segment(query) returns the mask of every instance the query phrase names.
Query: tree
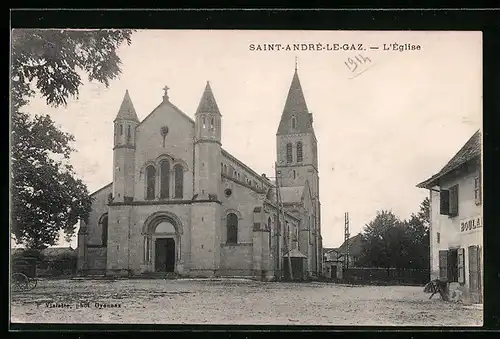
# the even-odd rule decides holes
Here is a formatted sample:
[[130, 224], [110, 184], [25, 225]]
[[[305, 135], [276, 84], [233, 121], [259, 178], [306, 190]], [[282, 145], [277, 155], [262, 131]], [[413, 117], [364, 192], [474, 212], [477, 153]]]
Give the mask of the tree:
[[95, 80], [109, 86], [111, 80], [119, 76], [121, 61], [117, 54], [118, 47], [125, 41], [130, 45], [132, 30], [97, 30], [92, 31], [78, 30], [14, 30], [12, 34], [11, 67], [11, 126], [12, 130], [11, 165], [11, 184], [12, 206], [11, 232], [18, 243], [34, 249], [42, 249], [57, 242], [59, 230], [65, 232], [67, 240], [74, 234], [76, 222], [80, 219], [86, 220], [91, 209], [91, 199], [84, 183], [77, 178], [69, 162], [70, 156], [74, 150], [70, 143], [74, 141], [74, 137], [59, 130], [49, 116], [36, 115], [32, 117], [22, 110], [37, 89], [50, 106], [66, 105], [70, 96], [77, 97], [82, 83], [79, 72], [86, 73], [90, 81]]
[[12, 83], [11, 93], [13, 106], [18, 108], [26, 104], [31, 96], [35, 94], [33, 86], [37, 88], [48, 104], [53, 106], [66, 105], [69, 96], [78, 96], [80, 87], [82, 83], [79, 71], [87, 74], [89, 81], [95, 80], [109, 86], [111, 80], [115, 79], [121, 72], [121, 61], [116, 51], [123, 42], [131, 43], [132, 30], [12, 30], [11, 59], [11, 69]]
[[416, 268], [423, 268], [421, 269], [429, 268], [430, 262], [429, 263], [430, 257], [429, 229], [430, 223], [430, 202], [429, 198], [425, 198], [421, 204], [419, 212], [410, 216], [409, 220], [405, 221], [405, 226], [409, 235], [410, 242], [409, 243], [409, 267]]
[[380, 267], [384, 267], [388, 269], [394, 267], [400, 267], [404, 265], [404, 259], [406, 256], [406, 245], [407, 241], [403, 224], [392, 212], [383, 210], [377, 213], [375, 219], [365, 226], [362, 234], [363, 250], [358, 261], [358, 265], [363, 266]]
[[384, 211], [378, 212], [374, 220], [365, 226], [362, 236], [363, 242], [363, 250], [357, 264], [361, 266], [366, 266], [392, 268], [409, 268], [424, 269], [429, 267], [429, 231], [430, 209], [430, 202], [427, 197], [421, 204], [418, 214], [412, 214], [408, 220], [400, 221], [392, 212]]

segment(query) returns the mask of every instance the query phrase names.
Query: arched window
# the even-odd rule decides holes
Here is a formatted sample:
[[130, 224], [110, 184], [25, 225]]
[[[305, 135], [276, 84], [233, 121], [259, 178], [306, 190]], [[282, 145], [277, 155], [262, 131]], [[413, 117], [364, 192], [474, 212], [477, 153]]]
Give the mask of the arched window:
[[221, 164], [221, 173], [225, 172], [224, 171], [224, 167], [222, 162]]
[[127, 136], [127, 141], [130, 141], [131, 137], [131, 127], [132, 126], [128, 125]]
[[294, 117], [292, 117], [291, 121], [291, 125], [292, 129], [295, 129], [296, 127], [296, 118]]
[[291, 143], [287, 143], [286, 148], [286, 155], [287, 163], [291, 163], [293, 160], [292, 148], [292, 144]]
[[302, 162], [303, 160], [303, 146], [302, 142], [298, 141], [296, 145], [297, 149], [296, 151], [297, 153], [297, 162]]
[[215, 129], [214, 128], [214, 119], [212, 116], [210, 126], [211, 130]]
[[174, 198], [183, 198], [183, 174], [184, 170], [182, 165], [178, 164], [174, 166], [175, 183], [175, 187]]
[[293, 170], [293, 179], [296, 179], [296, 172], [297, 171]]
[[123, 135], [123, 126], [124, 125], [120, 124], [120, 135]]
[[202, 119], [202, 124], [203, 128], [206, 128], [206, 123], [205, 116], [203, 116]]
[[236, 214], [234, 213], [229, 213], [226, 218], [227, 226], [227, 243], [234, 244], [236, 244], [238, 240], [238, 218]]
[[155, 228], [155, 233], [175, 233], [175, 228], [170, 222], [166, 221], [163, 221], [159, 223], [158, 224]]
[[106, 215], [104, 216], [103, 216], [101, 221], [102, 233], [102, 244], [103, 246], [107, 246], [108, 234], [108, 216]]
[[226, 175], [227, 173], [227, 167], [224, 163], [224, 171], [223, 171]]
[[169, 198], [169, 189], [170, 179], [169, 181], [170, 164], [168, 160], [162, 160], [160, 164], [160, 173], [161, 177], [160, 182], [161, 186], [160, 187], [160, 198], [165, 199], [165, 198]]
[[270, 217], [268, 219], [268, 226], [267, 224], [268, 230], [270, 230], [272, 229], [272, 221]]
[[155, 188], [156, 170], [154, 166], [153, 165], [149, 165], [146, 169], [146, 186], [147, 184], [146, 191], [146, 199], [154, 199], [155, 197]]

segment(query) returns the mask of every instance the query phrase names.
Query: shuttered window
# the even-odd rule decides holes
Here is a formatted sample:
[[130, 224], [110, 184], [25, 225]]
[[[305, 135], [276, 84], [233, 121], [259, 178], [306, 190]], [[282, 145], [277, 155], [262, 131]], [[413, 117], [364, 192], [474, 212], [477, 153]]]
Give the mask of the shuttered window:
[[459, 203], [458, 194], [459, 194], [458, 189], [458, 185], [455, 185], [449, 188], [449, 203], [450, 201], [449, 209], [449, 215], [453, 217], [458, 215], [459, 213], [459, 206], [458, 201]]
[[448, 251], [446, 250], [443, 250], [439, 251], [439, 277], [441, 280], [445, 280], [448, 278], [447, 273], [447, 265]]
[[481, 171], [480, 171], [478, 176], [474, 179], [474, 193], [475, 201], [476, 205], [480, 205], [482, 203], [481, 194], [482, 194], [481, 189]]
[[464, 248], [460, 248], [459, 250], [458, 248], [458, 282], [464, 284], [465, 282], [465, 256], [464, 258], [465, 253]]
[[458, 249], [451, 249], [449, 250], [448, 251], [448, 256], [447, 260], [448, 272], [447, 277], [449, 282], [458, 282]]
[[441, 189], [440, 192], [440, 214], [443, 215], [449, 215], [449, 202], [450, 204], [449, 197], [449, 191], [447, 190]]

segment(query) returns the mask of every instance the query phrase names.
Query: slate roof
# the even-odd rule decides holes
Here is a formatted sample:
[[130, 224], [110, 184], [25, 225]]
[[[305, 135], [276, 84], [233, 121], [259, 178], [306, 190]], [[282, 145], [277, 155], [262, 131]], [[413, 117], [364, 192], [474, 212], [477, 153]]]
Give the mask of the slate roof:
[[292, 258], [307, 258], [307, 256], [302, 253], [297, 249], [292, 249], [292, 250], [288, 252], [288, 253], [284, 255], [284, 257], [288, 257], [290, 256]]
[[43, 255], [47, 257], [56, 257], [64, 254], [75, 255], [76, 255], [76, 251], [70, 247], [51, 247], [44, 249], [42, 252]]
[[418, 184], [417, 187], [422, 188], [430, 188], [438, 184], [439, 179], [449, 173], [456, 169], [462, 165], [478, 157], [480, 157], [481, 153], [481, 134], [479, 130], [474, 133], [474, 134], [446, 165], [436, 174], [430, 178]]
[[338, 252], [339, 250], [339, 248], [327, 248], [323, 247], [323, 252], [324, 254], [332, 252]]
[[358, 256], [361, 254], [363, 242], [362, 241], [362, 236], [361, 234], [357, 234], [356, 236], [350, 238], [341, 245], [338, 249], [339, 253], [341, 254], [345, 253], [347, 244], [349, 244], [349, 255]]
[[207, 80], [207, 83], [204, 92], [202, 96], [196, 112], [196, 114], [205, 113], [212, 113], [220, 115], [220, 112], [214, 96], [209, 82]]
[[[51, 247], [44, 249], [40, 252], [43, 256], [52, 258], [57, 257], [64, 254], [68, 254], [72, 256], [76, 256], [76, 250], [70, 247]], [[23, 248], [15, 248], [11, 249], [11, 255], [20, 255], [27, 249]]]
[[[312, 132], [312, 116], [309, 112], [302, 89], [297, 71], [296, 69], [288, 93], [278, 129], [277, 134], [304, 133]], [[296, 120], [296, 128], [292, 128], [292, 116], [295, 116]]]
[[126, 90], [125, 94], [123, 99], [119, 110], [115, 120], [121, 119], [124, 120], [130, 120], [134, 121], [139, 122], [136, 112], [129, 94], [128, 90]]

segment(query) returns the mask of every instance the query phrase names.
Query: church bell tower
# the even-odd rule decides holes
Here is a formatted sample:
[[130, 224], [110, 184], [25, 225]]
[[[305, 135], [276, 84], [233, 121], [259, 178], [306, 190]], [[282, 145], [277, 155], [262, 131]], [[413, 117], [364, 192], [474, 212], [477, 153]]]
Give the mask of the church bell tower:
[[195, 115], [194, 164], [194, 194], [191, 206], [191, 259], [190, 265], [204, 276], [215, 276], [220, 266], [221, 236], [221, 205], [220, 201], [221, 177], [220, 167], [221, 151], [221, 115], [210, 85], [207, 81], [207, 83]]
[[311, 231], [314, 250], [310, 259], [313, 270], [320, 274], [322, 269], [322, 245], [320, 212], [319, 179], [317, 141], [313, 126], [313, 115], [308, 109], [300, 81], [296, 64], [294, 73], [277, 132], [277, 168], [281, 174], [279, 183], [283, 187], [295, 187], [304, 186], [307, 181], [311, 190], [313, 210], [308, 212], [312, 220], [307, 226]]
[[135, 157], [136, 131], [139, 121], [128, 91], [128, 89], [125, 93], [123, 100], [117, 115], [114, 121], [114, 136], [113, 159], [113, 202], [127, 202], [133, 200], [134, 192], [134, 175]]

